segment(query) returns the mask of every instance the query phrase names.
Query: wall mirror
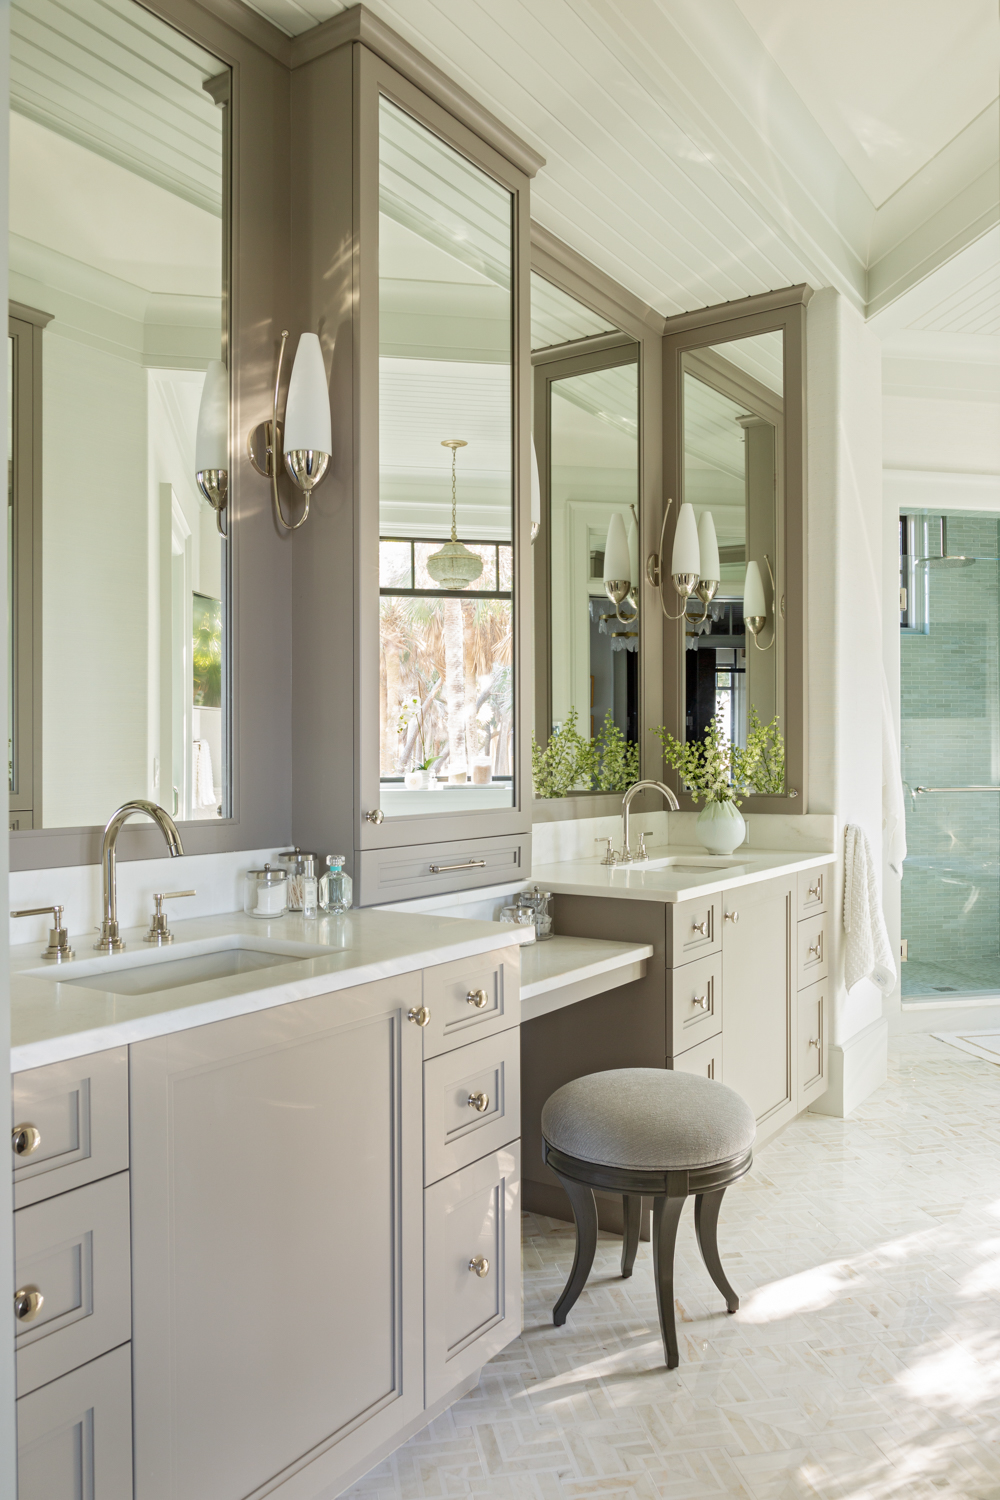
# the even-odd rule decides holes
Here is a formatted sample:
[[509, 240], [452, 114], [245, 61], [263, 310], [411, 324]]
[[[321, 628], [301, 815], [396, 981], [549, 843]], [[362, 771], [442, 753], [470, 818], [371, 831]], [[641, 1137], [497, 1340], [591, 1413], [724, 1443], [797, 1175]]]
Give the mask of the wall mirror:
[[531, 320], [534, 391], [533, 428], [538, 475], [538, 527], [533, 545], [536, 693], [533, 760], [536, 798], [554, 798], [573, 792], [621, 792], [639, 776], [642, 622], [640, 604], [640, 343], [539, 274], [532, 273]]
[[386, 819], [515, 806], [513, 386], [513, 202], [510, 190], [384, 96], [379, 106], [379, 337], [380, 807]]
[[227, 452], [226, 317], [228, 243], [228, 68], [133, 0], [47, 8], [44, 23], [32, 4], [14, 0], [11, 19], [10, 305], [8, 414], [11, 685], [10, 803], [12, 828], [72, 828], [103, 824], [117, 805], [134, 796], [155, 800], [181, 821], [230, 816], [228, 549], [214, 511], [197, 486], [196, 435], [208, 367], [219, 399], [214, 442]]

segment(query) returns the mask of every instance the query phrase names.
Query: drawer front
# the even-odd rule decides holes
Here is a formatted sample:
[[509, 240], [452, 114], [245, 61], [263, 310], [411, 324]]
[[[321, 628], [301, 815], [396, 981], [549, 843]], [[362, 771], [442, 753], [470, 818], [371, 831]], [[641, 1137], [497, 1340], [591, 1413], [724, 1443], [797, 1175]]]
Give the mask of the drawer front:
[[797, 987], [800, 990], [828, 976], [828, 960], [829, 916], [821, 915], [797, 923]]
[[719, 1035], [706, 1039], [685, 1052], [675, 1056], [672, 1061], [673, 1069], [723, 1082], [723, 1035]]
[[828, 1086], [827, 1063], [828, 983], [820, 982], [801, 991], [797, 998], [797, 1036], [799, 1093], [798, 1108], [803, 1109], [813, 1100], [825, 1092]]
[[797, 878], [797, 901], [798, 917], [801, 919], [826, 910], [832, 870], [832, 866], [799, 872]]
[[668, 964], [674, 967], [718, 950], [721, 944], [720, 897], [715, 895], [677, 903], [669, 907], [668, 930], [671, 939]]
[[[509, 836], [473, 837], [460, 842], [425, 843], [408, 848], [370, 848], [356, 853], [355, 888], [357, 905], [364, 906], [443, 894], [522, 880], [531, 871], [531, 834], [526, 833]], [[363, 837], [385, 838], [390, 826], [387, 822], [378, 829], [365, 828]], [[474, 819], [477, 813], [466, 815]]]
[[429, 1058], [482, 1037], [517, 1026], [520, 1020], [519, 983], [520, 956], [518, 946], [433, 967], [423, 972], [423, 1003], [431, 1013], [424, 1031], [424, 1058]]
[[16, 1402], [18, 1441], [18, 1500], [132, 1500], [132, 1473], [131, 1372], [130, 1346], [126, 1344]]
[[[432, 1404], [518, 1336], [521, 1330], [520, 1193], [520, 1146], [516, 1143], [446, 1178], [425, 1190], [425, 1405]], [[477, 1260], [487, 1262], [486, 1274], [480, 1276], [472, 1263]]]
[[424, 1184], [431, 1184], [517, 1138], [520, 1133], [520, 1033], [517, 1027], [437, 1056], [424, 1063]]
[[12, 1078], [14, 1145], [31, 1146], [31, 1135], [17, 1136], [17, 1127], [31, 1126], [39, 1133], [35, 1149], [13, 1153], [15, 1208], [20, 1208], [128, 1168], [128, 1048], [120, 1048], [15, 1074]]
[[129, 1200], [128, 1173], [122, 1173], [15, 1212], [14, 1217], [16, 1288], [36, 1288], [42, 1295], [42, 1305], [32, 1321], [15, 1322], [18, 1395], [24, 1395], [131, 1338]]
[[702, 1040], [718, 1034], [722, 1030], [723, 1020], [722, 997], [722, 956], [717, 954], [666, 972], [671, 1021], [668, 1044], [672, 1055], [682, 1053]]

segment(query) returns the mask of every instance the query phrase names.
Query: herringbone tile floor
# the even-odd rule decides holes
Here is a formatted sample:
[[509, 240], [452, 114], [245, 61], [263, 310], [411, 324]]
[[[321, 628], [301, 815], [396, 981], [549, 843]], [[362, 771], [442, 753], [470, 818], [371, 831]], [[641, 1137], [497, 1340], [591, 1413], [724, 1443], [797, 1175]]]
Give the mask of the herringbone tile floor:
[[478, 1387], [348, 1491], [352, 1500], [480, 1500], [701, 1500], [732, 1495], [753, 1500], [923, 1500], [943, 1496], [1000, 1500], [1000, 1068], [924, 1036], [902, 1039], [891, 1060], [890, 1081], [846, 1121], [806, 1115], [760, 1151], [751, 1175], [728, 1192], [720, 1222], [720, 1249], [744, 1305], [729, 1318], [698, 1257], [688, 1208], [678, 1238], [677, 1305], [682, 1365], [670, 1374], [663, 1368], [648, 1244], [641, 1245], [634, 1276], [628, 1283], [618, 1278], [619, 1239], [602, 1235], [592, 1278], [564, 1329], [553, 1329], [549, 1312], [572, 1263], [572, 1229], [558, 1221], [524, 1218], [524, 1334], [485, 1369]]

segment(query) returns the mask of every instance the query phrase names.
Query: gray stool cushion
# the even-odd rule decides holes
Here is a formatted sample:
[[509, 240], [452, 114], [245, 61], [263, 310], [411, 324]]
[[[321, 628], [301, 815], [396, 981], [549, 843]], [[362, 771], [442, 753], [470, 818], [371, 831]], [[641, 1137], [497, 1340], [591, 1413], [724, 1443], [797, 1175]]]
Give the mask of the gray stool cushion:
[[748, 1152], [757, 1133], [753, 1113], [742, 1097], [719, 1082], [678, 1071], [636, 1068], [611, 1070], [575, 1079], [550, 1095], [541, 1113], [542, 1134], [549, 1145], [571, 1157], [601, 1165], [641, 1170], [685, 1169], [711, 1166]]

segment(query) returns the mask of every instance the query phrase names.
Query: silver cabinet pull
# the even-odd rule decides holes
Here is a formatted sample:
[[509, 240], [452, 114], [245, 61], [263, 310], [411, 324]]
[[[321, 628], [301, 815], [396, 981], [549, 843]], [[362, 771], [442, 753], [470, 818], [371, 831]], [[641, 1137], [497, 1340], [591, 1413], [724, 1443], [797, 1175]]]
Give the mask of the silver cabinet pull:
[[470, 1093], [467, 1100], [468, 1105], [480, 1113], [485, 1112], [489, 1107], [490, 1100], [489, 1095], [484, 1092], [480, 1091], [474, 1093]]
[[821, 899], [822, 887], [822, 878], [817, 883], [815, 887], [811, 886], [808, 889], [808, 898]]
[[473, 1272], [480, 1278], [484, 1278], [488, 1275], [490, 1267], [489, 1259], [483, 1256], [475, 1256], [468, 1262], [468, 1269]]
[[813, 1038], [815, 1039], [810, 1039], [808, 1045], [815, 1048], [820, 1049], [822, 1044], [820, 1038]]
[[472, 859], [465, 862], [448, 865], [438, 865], [430, 864], [429, 869], [430, 873], [443, 873], [480, 868], [485, 868], [486, 863], [485, 860]]
[[693, 997], [692, 1002], [693, 1005], [698, 1006], [706, 1012], [709, 1008], [709, 1000], [706, 992], [704, 995]]
[[821, 932], [818, 936], [815, 944], [808, 947], [808, 955], [815, 956], [818, 960], [822, 955], [822, 950], [823, 936]]
[[364, 814], [365, 820], [376, 826], [381, 825], [384, 820], [385, 815], [379, 807], [369, 811]]
[[707, 936], [708, 916], [700, 922], [692, 922], [692, 931], [699, 934], [704, 937]]
[[28, 1323], [34, 1320], [40, 1312], [44, 1302], [44, 1297], [38, 1287], [33, 1285], [27, 1285], [17, 1290], [14, 1295], [14, 1310], [16, 1319], [22, 1323]]
[[737, 909], [732, 911], [727, 911], [724, 915], [724, 920], [735, 924], [739, 922], [739, 913]]
[[41, 1135], [38, 1129], [34, 1125], [26, 1123], [14, 1126], [12, 1133], [12, 1148], [15, 1154], [20, 1157], [29, 1156], [37, 1149], [41, 1142]]
[[489, 999], [487, 992], [484, 989], [480, 988], [467, 993], [466, 998], [467, 1002], [480, 1011], [487, 1006]]
[[421, 1027], [426, 1027], [431, 1018], [431, 1011], [426, 1007], [422, 1005], [419, 1007], [410, 1009], [407, 1013], [407, 1019]]

